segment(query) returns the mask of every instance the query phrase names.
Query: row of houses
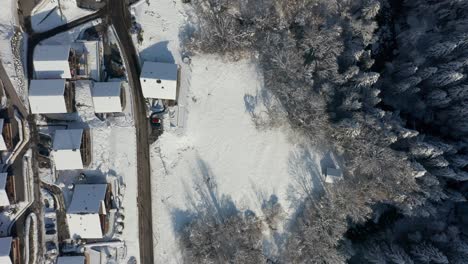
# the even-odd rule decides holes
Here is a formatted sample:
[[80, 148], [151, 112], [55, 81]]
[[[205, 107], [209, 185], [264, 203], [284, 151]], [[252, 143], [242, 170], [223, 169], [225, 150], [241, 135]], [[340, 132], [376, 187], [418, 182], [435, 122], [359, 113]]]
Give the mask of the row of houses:
[[123, 111], [125, 96], [122, 82], [100, 82], [100, 56], [97, 50], [99, 45], [97, 41], [83, 43], [77, 46], [65, 45], [46, 45], [38, 46], [34, 53], [34, 63], [35, 79], [30, 81], [29, 96], [30, 108], [32, 114], [64, 114], [74, 112], [74, 100], [75, 94], [74, 85], [74, 81], [86, 79], [94, 81], [91, 88], [91, 92], [95, 113], [115, 113]]
[[[45, 79], [41, 80], [31, 80], [29, 94], [30, 109], [32, 114], [60, 114], [71, 113], [75, 111], [74, 106], [74, 83], [69, 82], [64, 79]], [[125, 101], [124, 91], [122, 82], [94, 82], [91, 89], [92, 100], [95, 113], [115, 113], [123, 111]]]
[[[90, 57], [93, 50], [85, 46], [84, 50], [79, 50], [82, 45], [69, 46], [63, 45], [43, 45], [35, 49], [34, 60], [35, 79], [30, 81], [29, 96], [29, 101], [31, 113], [51, 117], [57, 114], [69, 114], [77, 111], [75, 99], [77, 82], [83, 80], [89, 80], [91, 84], [89, 88], [91, 93], [93, 108], [96, 114], [118, 113], [123, 111], [125, 106], [125, 90], [122, 82], [100, 82], [98, 62], [93, 62], [92, 59], [99, 60], [99, 54]], [[65, 212], [69, 235], [72, 240], [93, 241], [100, 241], [109, 229], [108, 217], [111, 204], [112, 189], [109, 183], [103, 184], [74, 184], [71, 200], [67, 206]], [[91, 138], [89, 129], [54, 129], [51, 151], [51, 155], [55, 171], [83, 170], [91, 161]], [[57, 263], [87, 263], [87, 256], [62, 256], [57, 258]]]

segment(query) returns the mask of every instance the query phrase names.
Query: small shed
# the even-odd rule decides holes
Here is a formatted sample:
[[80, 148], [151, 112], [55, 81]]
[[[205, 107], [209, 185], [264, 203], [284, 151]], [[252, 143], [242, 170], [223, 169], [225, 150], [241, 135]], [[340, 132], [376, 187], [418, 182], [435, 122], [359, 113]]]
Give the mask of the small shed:
[[72, 106], [73, 96], [68, 85], [65, 80], [61, 79], [49, 80], [31, 80], [29, 92], [29, 99], [31, 111], [34, 114], [51, 114], [68, 113], [72, 111]]
[[11, 258], [10, 256], [12, 244], [13, 240], [12, 237], [4, 237], [0, 238], [0, 263], [3, 264], [12, 264]]
[[343, 178], [343, 174], [341, 170], [336, 168], [328, 168], [326, 169], [325, 182], [330, 183], [334, 183], [342, 179]]
[[108, 191], [107, 184], [77, 184], [75, 187], [71, 203], [67, 210], [67, 220], [71, 237], [77, 239], [77, 238], [88, 239], [98, 239], [103, 237], [104, 228], [105, 226], [102, 219], [107, 214], [106, 203], [106, 199], [110, 196], [106, 195]]
[[68, 129], [66, 130], [56, 130], [53, 143], [53, 154], [56, 170], [68, 170], [83, 169], [82, 147], [83, 135], [83, 129]]
[[83, 256], [59, 256], [57, 259], [57, 264], [85, 264], [85, 257]]
[[41, 45], [36, 47], [34, 53], [33, 58], [35, 74], [35, 79], [67, 79], [72, 77], [71, 74], [69, 61], [70, 53], [70, 45]]
[[2, 207], [9, 206], [10, 204], [9, 198], [7, 192], [7, 182], [8, 174], [6, 173], [0, 173], [0, 207]]
[[140, 81], [142, 89], [143, 96], [146, 98], [173, 100], [175, 101], [177, 97], [178, 81], [178, 65], [176, 64], [145, 61], [143, 65], [140, 77]]
[[96, 82], [93, 86], [91, 91], [92, 97], [95, 113], [109, 113], [122, 112], [124, 105], [125, 96], [123, 87], [122, 86], [122, 82]]

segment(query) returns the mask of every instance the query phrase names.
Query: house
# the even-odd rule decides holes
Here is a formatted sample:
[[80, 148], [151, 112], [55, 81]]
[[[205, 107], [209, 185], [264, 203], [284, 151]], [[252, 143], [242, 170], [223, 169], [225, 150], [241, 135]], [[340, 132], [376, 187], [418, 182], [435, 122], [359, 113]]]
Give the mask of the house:
[[[0, 119], [0, 132], [1, 130], [0, 139], [0, 151], [5, 151], [9, 149], [7, 142], [6, 143], [4, 134], [7, 134], [7, 135], [12, 133], [11, 132], [10, 130], [8, 134], [9, 126], [5, 126], [5, 119], [1, 118], [3, 119]], [[6, 138], [11, 140], [11, 135], [10, 136]], [[9, 145], [11, 146], [11, 141]]]
[[6, 189], [11, 189], [9, 185], [7, 182], [7, 180], [9, 184], [10, 182], [8, 178], [8, 173], [4, 172], [0, 173], [0, 207], [9, 206], [10, 204], [10, 198], [8, 197], [8, 193], [11, 193]]
[[3, 264], [20, 264], [21, 262], [19, 239], [18, 238], [8, 237], [1, 237], [0, 240], [0, 263]]
[[54, 160], [56, 170], [70, 170], [83, 169], [85, 165], [89, 163], [90, 156], [89, 139], [89, 134], [88, 130], [78, 129], [68, 129], [64, 130], [56, 130], [55, 133], [53, 142], [52, 153]]
[[122, 112], [124, 105], [125, 101], [125, 97], [124, 90], [122, 86], [122, 82], [96, 82], [93, 86], [91, 91], [94, 108], [95, 113], [109, 113]]
[[76, 184], [74, 190], [72, 200], [67, 210], [67, 221], [71, 238], [78, 239], [78, 238], [85, 239], [100, 239], [107, 230], [106, 216], [108, 212], [107, 210], [110, 206], [110, 189], [107, 184]]
[[34, 53], [33, 58], [33, 62], [35, 74], [35, 79], [68, 79], [72, 77], [69, 60], [70, 61], [71, 50], [69, 45], [41, 45], [36, 47]]
[[177, 98], [178, 82], [178, 65], [174, 64], [145, 61], [142, 69], [140, 77], [140, 81], [142, 89], [143, 96], [146, 98], [173, 100], [175, 101]]
[[341, 170], [340, 169], [332, 168], [328, 168], [326, 169], [325, 182], [330, 183], [334, 183], [342, 179], [343, 178], [343, 174]]
[[52, 79], [48, 80], [31, 80], [29, 92], [29, 104], [30, 102], [31, 113], [36, 114], [48, 114], [71, 113], [73, 110], [73, 89], [67, 84], [65, 80], [61, 79]]
[[12, 237], [2, 237], [4, 238], [0, 238], [0, 263], [5, 264], [12, 264], [11, 257], [10, 257], [12, 242]]
[[85, 264], [85, 257], [83, 256], [59, 256], [57, 259], [57, 264]]

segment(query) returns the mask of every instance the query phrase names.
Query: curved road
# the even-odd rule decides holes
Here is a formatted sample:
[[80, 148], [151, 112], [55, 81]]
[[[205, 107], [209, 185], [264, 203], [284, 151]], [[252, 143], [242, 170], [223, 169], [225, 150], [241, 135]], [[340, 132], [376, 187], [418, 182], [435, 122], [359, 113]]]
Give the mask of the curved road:
[[137, 200], [139, 211], [139, 233], [140, 263], [149, 264], [154, 262], [152, 216], [151, 185], [151, 179], [149, 149], [149, 123], [146, 117], [146, 106], [142, 92], [139, 76], [141, 70], [136, 49], [129, 34], [131, 23], [130, 14], [125, 0], [107, 0], [108, 18], [108, 24], [113, 26], [115, 30], [122, 54], [121, 53], [127, 72], [129, 84], [133, 91], [134, 104], [134, 120], [136, 128], [137, 144], [137, 167], [138, 195]]

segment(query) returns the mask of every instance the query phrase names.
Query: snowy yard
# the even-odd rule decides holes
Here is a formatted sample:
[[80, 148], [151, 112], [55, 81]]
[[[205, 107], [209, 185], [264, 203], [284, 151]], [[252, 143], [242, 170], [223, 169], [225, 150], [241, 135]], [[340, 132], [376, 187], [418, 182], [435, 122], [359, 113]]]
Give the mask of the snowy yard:
[[[171, 127], [165, 121], [165, 132], [151, 147], [153, 211], [153, 227], [155, 234], [155, 263], [179, 263], [180, 251], [177, 244], [178, 231], [190, 219], [190, 215], [206, 198], [206, 191], [215, 190], [213, 199], [230, 199], [238, 210], [252, 210], [260, 216], [262, 203], [275, 195], [289, 214], [295, 212], [294, 201], [308, 191], [321, 189], [322, 183], [320, 160], [322, 156], [309, 145], [307, 141], [290, 129], [283, 117], [269, 122], [264, 106], [274, 104], [274, 100], [262, 87], [262, 74], [258, 72], [255, 63], [245, 60], [233, 63], [214, 56], [193, 56], [190, 64], [182, 63], [179, 35], [187, 19], [184, 9], [189, 6], [168, 0], [152, 0], [149, 6], [142, 1], [133, 8], [138, 22], [143, 28], [143, 41], [137, 45], [142, 60], [178, 63], [181, 67], [181, 86], [179, 96], [179, 111], [185, 112], [178, 128]], [[254, 121], [265, 121], [259, 128]]]
[[178, 251], [176, 241], [177, 231], [188, 220], [186, 215], [195, 212], [197, 206], [204, 203], [206, 186], [216, 190], [216, 199], [226, 198], [231, 199], [237, 209], [242, 211], [249, 209], [261, 216], [261, 205], [272, 196], [276, 196], [288, 213], [293, 213], [295, 208], [289, 208], [291, 204], [308, 190], [308, 186], [321, 189], [320, 157], [301, 137], [296, 135], [286, 125], [274, 128], [257, 129], [246, 106], [246, 98], [258, 96], [261, 90], [261, 80], [256, 72], [255, 65], [246, 61], [227, 63], [212, 57], [194, 57], [191, 66], [192, 70], [187, 105], [187, 122], [184, 131], [165, 132], [152, 147], [154, 228], [156, 235], [156, 257], [157, 263], [177, 262], [174, 258]]
[[37, 32], [41, 32], [49, 30], [58, 26], [63, 25], [84, 16], [91, 14], [93, 12], [83, 9], [77, 7], [76, 0], [43, 0], [36, 6], [32, 12], [31, 19], [33, 30]]

